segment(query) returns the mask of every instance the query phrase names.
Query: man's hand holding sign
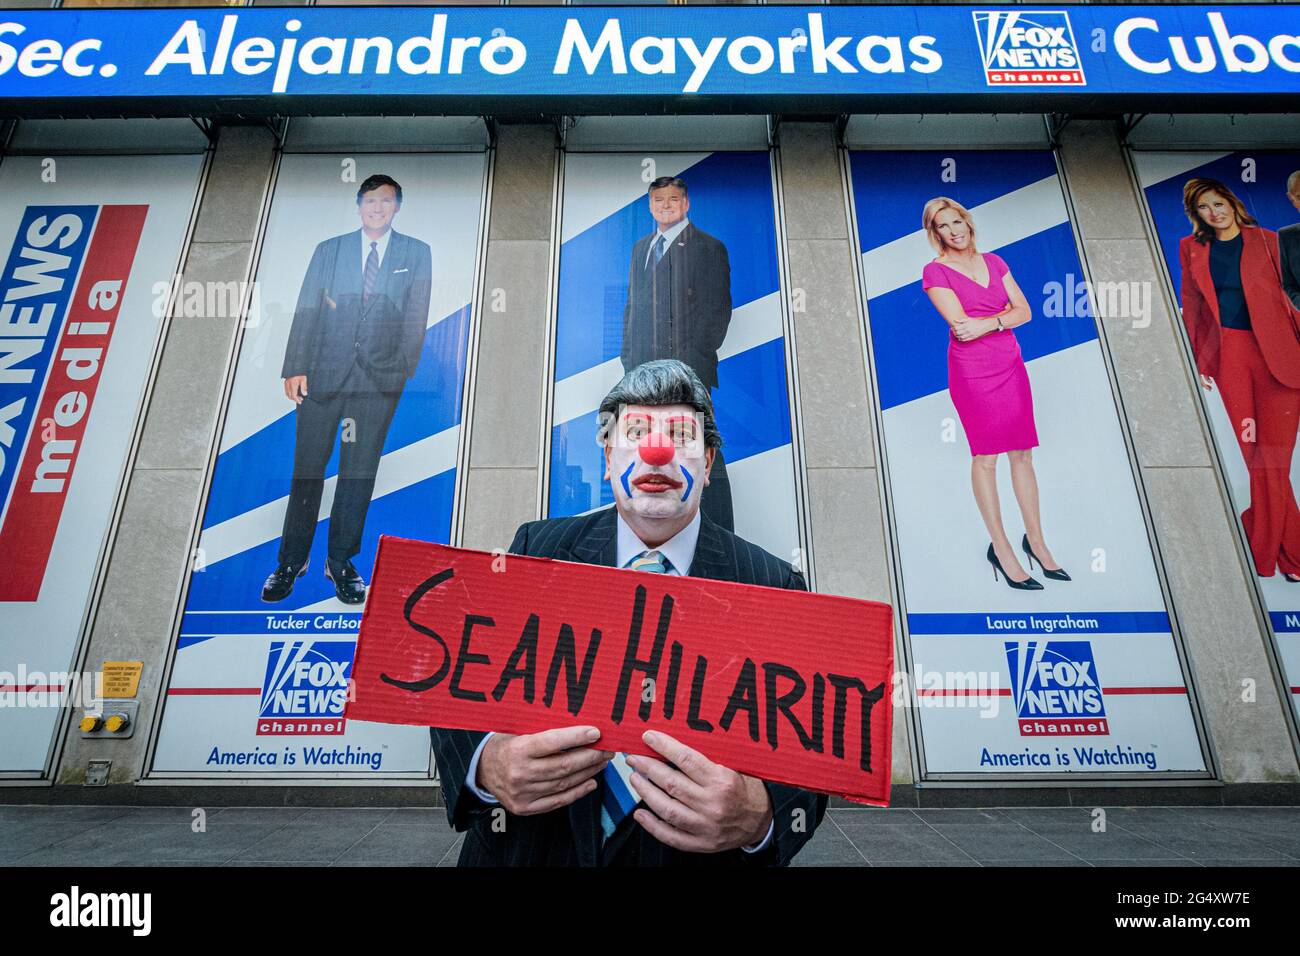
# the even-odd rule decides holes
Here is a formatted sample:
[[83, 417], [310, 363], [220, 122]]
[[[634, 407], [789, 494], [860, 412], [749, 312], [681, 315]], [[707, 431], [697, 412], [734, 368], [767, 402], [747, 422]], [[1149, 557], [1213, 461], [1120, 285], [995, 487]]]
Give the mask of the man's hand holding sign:
[[494, 734], [484, 747], [477, 769], [477, 788], [495, 796], [509, 812], [523, 816], [549, 812], [566, 806], [597, 788], [595, 780], [615, 754], [591, 747], [600, 736], [596, 727], [574, 726], [521, 735]]
[[[664, 844], [686, 851], [713, 852], [761, 843], [772, 824], [772, 804], [762, 781], [739, 774], [708, 760], [705, 756], [665, 734], [647, 731], [641, 739], [665, 760], [634, 755], [626, 758], [634, 772], [630, 779], [635, 792], [654, 811], [636, 810], [633, 818]], [[523, 816], [554, 811], [597, 789], [597, 778], [615, 754], [590, 747], [600, 735], [595, 727], [566, 727], [525, 735], [494, 734], [478, 766], [479, 787], [497, 796], [508, 811]]]
[[719, 442], [708, 392], [682, 362], [649, 362], [627, 374], [601, 404], [607, 476], [614, 489], [615, 509], [521, 526], [508, 557], [383, 538], [354, 666], [356, 693], [348, 718], [430, 725], [449, 817], [466, 835], [460, 864], [653, 865], [688, 863], [782, 865], [789, 862], [823, 818], [827, 800], [803, 787], [883, 805], [888, 796], [891, 711], [886, 691], [892, 671], [892, 624], [888, 605], [807, 594], [802, 576], [786, 563], [701, 517], [698, 504]]
[[636, 771], [630, 779], [636, 791], [652, 812], [642, 809], [635, 810], [634, 819], [659, 841], [680, 850], [695, 852], [715, 852], [763, 842], [774, 822], [771, 800], [761, 780], [738, 773], [708, 760], [705, 756], [665, 734], [647, 731], [642, 739], [669, 762], [641, 756], [629, 756], [626, 761]]

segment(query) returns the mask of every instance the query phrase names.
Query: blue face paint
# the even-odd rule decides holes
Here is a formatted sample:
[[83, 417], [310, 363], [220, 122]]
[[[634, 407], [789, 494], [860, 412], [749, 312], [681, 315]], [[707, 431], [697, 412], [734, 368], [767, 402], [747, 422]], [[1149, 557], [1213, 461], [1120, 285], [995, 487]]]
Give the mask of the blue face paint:
[[686, 481], [686, 488], [680, 500], [685, 502], [689, 496], [693, 487], [694, 480], [689, 470], [683, 465], [679, 463], [679, 467]]
[[628, 498], [632, 497], [632, 491], [629, 485], [628, 479], [635, 466], [635, 461], [632, 461], [621, 476], [620, 480]]

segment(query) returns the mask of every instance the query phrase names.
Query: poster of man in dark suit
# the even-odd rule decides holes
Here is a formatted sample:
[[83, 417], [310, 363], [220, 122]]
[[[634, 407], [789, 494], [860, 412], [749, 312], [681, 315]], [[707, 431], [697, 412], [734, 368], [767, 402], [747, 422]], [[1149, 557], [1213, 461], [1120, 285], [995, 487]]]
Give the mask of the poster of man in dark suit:
[[[1288, 297], [1296, 308], [1300, 310], [1300, 223], [1295, 223], [1281, 228], [1278, 233], [1282, 285]], [[1286, 185], [1287, 197], [1296, 209], [1300, 213], [1300, 170], [1296, 170], [1288, 177]]]
[[[691, 367], [709, 390], [718, 388], [718, 351], [726, 337], [732, 313], [730, 263], [725, 243], [695, 226], [687, 217], [690, 206], [686, 182], [679, 177], [657, 177], [648, 187], [648, 206], [657, 226], [653, 232], [635, 241], [629, 265], [627, 298], [624, 313], [621, 361], [625, 372], [655, 359], [677, 359]], [[730, 484], [720, 448], [713, 464], [712, 480], [701, 503], [702, 511], [723, 528], [735, 531]]]
[[391, 225], [402, 204], [401, 186], [389, 176], [376, 173], [361, 183], [355, 198], [362, 227], [317, 244], [301, 286], [281, 372], [285, 397], [296, 404], [293, 473], [276, 568], [265, 581], [261, 600], [271, 603], [285, 599], [307, 569], [325, 481], [324, 472], [342, 430], [337, 481], [330, 513], [325, 574], [333, 583], [339, 600], [350, 605], [364, 602], [367, 585], [350, 560], [359, 553], [364, 525], [387, 432], [403, 389], [419, 363], [429, 313], [432, 279], [432, 256], [429, 244], [397, 232]]

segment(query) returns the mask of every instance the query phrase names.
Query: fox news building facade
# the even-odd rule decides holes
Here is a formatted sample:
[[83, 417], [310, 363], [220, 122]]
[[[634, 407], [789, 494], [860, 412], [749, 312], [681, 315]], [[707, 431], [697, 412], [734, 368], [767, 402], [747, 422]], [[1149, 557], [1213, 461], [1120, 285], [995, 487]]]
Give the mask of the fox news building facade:
[[[724, 445], [702, 507], [710, 517], [802, 569], [814, 591], [889, 602], [895, 610], [893, 800], [900, 805], [1097, 802], [1294, 803], [1300, 788], [1300, 513], [1295, 504], [1300, 378], [1300, 121], [1300, 8], [1292, 4], [369, 5], [0, 0], [0, 554], [0, 795], [9, 801], [436, 802], [437, 775], [426, 730], [343, 719], [362, 603], [324, 570], [345, 557], [368, 583], [381, 533], [487, 550], [508, 547], [519, 523], [609, 506], [595, 410], [622, 371], [648, 358], [683, 358], [711, 389]], [[949, 332], [942, 303], [979, 330], [968, 342]], [[1002, 325], [1016, 288], [1031, 319]], [[304, 572], [267, 586], [278, 565]]]

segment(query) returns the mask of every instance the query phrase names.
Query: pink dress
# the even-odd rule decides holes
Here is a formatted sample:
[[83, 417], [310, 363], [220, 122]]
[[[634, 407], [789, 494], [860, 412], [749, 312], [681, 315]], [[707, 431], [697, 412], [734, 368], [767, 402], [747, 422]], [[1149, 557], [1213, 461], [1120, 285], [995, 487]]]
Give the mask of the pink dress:
[[[973, 341], [961, 342], [950, 332], [948, 367], [950, 392], [967, 437], [972, 455], [988, 455], [1038, 446], [1029, 378], [1016, 337], [1009, 329], [990, 332]], [[972, 318], [994, 316], [1010, 303], [1002, 278], [1010, 272], [1005, 262], [994, 253], [982, 254], [990, 275], [987, 287], [937, 260], [926, 265], [923, 272], [923, 289], [941, 287], [953, 290], [966, 314]]]

